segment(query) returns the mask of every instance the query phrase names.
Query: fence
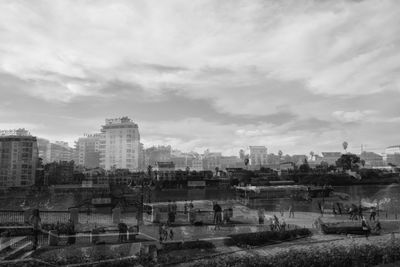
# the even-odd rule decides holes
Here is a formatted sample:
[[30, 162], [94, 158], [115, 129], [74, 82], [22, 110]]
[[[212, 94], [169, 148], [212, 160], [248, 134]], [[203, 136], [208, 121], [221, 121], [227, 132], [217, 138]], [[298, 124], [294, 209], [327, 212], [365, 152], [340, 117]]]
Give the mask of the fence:
[[[97, 213], [93, 212], [89, 213], [85, 212], [77, 212], [77, 216], [76, 223], [87, 224], [93, 224], [99, 226], [109, 226], [118, 224], [119, 222], [123, 222], [129, 225], [135, 225], [137, 222], [136, 217], [136, 213], [119, 213], [115, 212], [111, 213]], [[21, 211], [23, 210], [0, 210], [0, 225], [22, 225], [26, 223], [31, 215], [31, 211], [29, 210]], [[73, 210], [67, 211], [56, 211], [40, 210], [40, 215], [42, 224], [46, 224], [65, 223], [72, 219]]]

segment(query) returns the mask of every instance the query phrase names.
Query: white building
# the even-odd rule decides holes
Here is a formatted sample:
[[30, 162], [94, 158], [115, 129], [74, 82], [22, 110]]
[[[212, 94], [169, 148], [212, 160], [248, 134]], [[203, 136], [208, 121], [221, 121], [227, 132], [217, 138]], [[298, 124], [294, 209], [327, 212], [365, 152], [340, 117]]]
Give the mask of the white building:
[[100, 167], [109, 170], [114, 168], [119, 169], [128, 169], [131, 171], [139, 171], [140, 138], [138, 125], [126, 116], [121, 118], [111, 119], [106, 119], [101, 131], [102, 132], [100, 144]]
[[203, 171], [204, 167], [203, 169], [203, 160], [200, 158], [194, 158], [192, 161], [192, 163], [191, 170], [196, 171]]
[[264, 146], [251, 146], [249, 147], [250, 151], [250, 164], [253, 165], [257, 165], [261, 166], [263, 165], [267, 165], [267, 156], [268, 158], [267, 148]]

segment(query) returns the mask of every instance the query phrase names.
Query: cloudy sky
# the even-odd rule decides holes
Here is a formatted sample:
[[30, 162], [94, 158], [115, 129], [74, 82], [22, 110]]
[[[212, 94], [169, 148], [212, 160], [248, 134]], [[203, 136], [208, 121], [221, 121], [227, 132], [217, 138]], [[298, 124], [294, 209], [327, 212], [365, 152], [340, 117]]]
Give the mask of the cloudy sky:
[[330, 151], [341, 151], [341, 144], [346, 139], [352, 152], [359, 152], [362, 143], [367, 150], [381, 152], [386, 146], [400, 144], [400, 2], [396, 0], [335, 1], [299, 0], [288, 1], [226, 0], [176, 0], [79, 1], [1, 0], [0, 6], [0, 129], [26, 127], [32, 134], [52, 140], [66, 140], [72, 145], [74, 140], [85, 133], [97, 132], [105, 119], [127, 115], [139, 124], [142, 140], [145, 146], [168, 144], [185, 151], [194, 150], [200, 152], [208, 149], [236, 155], [239, 149], [252, 145], [266, 145], [271, 153], [281, 149], [285, 154]]

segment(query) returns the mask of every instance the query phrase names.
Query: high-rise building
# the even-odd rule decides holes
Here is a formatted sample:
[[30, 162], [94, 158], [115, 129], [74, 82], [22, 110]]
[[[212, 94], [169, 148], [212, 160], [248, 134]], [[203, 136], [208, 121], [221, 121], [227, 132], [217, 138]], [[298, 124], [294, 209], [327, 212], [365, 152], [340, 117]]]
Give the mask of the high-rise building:
[[38, 150], [39, 156], [42, 160], [43, 164], [49, 163], [50, 161], [49, 157], [50, 141], [46, 139], [41, 138], [37, 138]]
[[100, 143], [102, 138], [101, 134], [89, 134], [78, 139], [75, 144], [75, 164], [78, 165], [83, 166], [87, 168], [96, 168], [100, 166]]
[[70, 161], [73, 159], [73, 148], [69, 147], [68, 142], [61, 141], [57, 141], [54, 143], [50, 143], [48, 148], [47, 150], [47, 154], [48, 162]]
[[127, 117], [121, 117], [123, 118], [110, 119], [106, 119], [101, 131], [102, 133], [99, 148], [101, 149], [100, 154], [100, 166], [107, 170], [116, 169], [128, 169], [131, 171], [139, 171], [139, 161], [140, 139], [139, 129], [137, 124]]
[[264, 146], [251, 146], [249, 147], [250, 151], [250, 164], [253, 165], [258, 165], [262, 166], [263, 165], [267, 165], [267, 159], [268, 155], [267, 152], [267, 148]]
[[21, 187], [32, 186], [35, 181], [35, 175], [38, 162], [38, 155], [37, 138], [29, 134], [29, 132], [24, 129], [17, 129], [19, 130], [4, 131], [0, 132], [0, 187]]

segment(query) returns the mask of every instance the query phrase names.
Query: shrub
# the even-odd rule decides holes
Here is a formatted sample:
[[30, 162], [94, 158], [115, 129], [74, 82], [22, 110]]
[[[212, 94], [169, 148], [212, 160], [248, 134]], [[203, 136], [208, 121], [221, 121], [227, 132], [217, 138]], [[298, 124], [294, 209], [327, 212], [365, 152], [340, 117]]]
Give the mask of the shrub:
[[236, 244], [240, 246], [244, 246], [248, 245], [253, 246], [258, 246], [266, 244], [271, 242], [280, 241], [290, 240], [298, 237], [302, 237], [311, 235], [310, 229], [303, 229], [299, 228], [301, 229], [296, 229], [279, 232], [275, 231], [269, 231], [252, 233], [248, 233], [229, 235], [229, 236], [233, 241]]
[[392, 240], [392, 242], [376, 242], [372, 244], [333, 245], [329, 246], [292, 249], [275, 254], [271, 256], [262, 256], [257, 254], [237, 255], [234, 254], [221, 256], [211, 259], [198, 261], [187, 266], [196, 267], [205, 266], [209, 267], [226, 266], [232, 267], [236, 266], [271, 267], [299, 267], [306, 266], [315, 267], [319, 266], [342, 267], [349, 267], [354, 266], [357, 262], [358, 266], [373, 266], [384, 263], [392, 263], [400, 260], [400, 242], [396, 240]]

